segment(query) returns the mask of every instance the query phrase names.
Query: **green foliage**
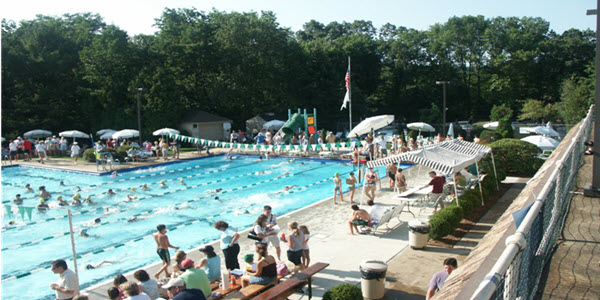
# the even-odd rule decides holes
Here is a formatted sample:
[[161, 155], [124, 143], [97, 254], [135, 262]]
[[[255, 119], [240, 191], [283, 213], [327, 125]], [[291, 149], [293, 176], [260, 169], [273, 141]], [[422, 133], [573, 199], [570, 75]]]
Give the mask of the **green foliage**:
[[[378, 31], [369, 20], [324, 24], [311, 20], [297, 33], [281, 26], [272, 12], [225, 12], [214, 10], [205, 12], [194, 9], [165, 9], [156, 21], [157, 34], [132, 36], [114, 25], [107, 25], [99, 15], [89, 14], [64, 15], [60, 17], [39, 16], [16, 23], [2, 20], [1, 48], [2, 58], [2, 136], [10, 138], [36, 127], [58, 132], [76, 128], [90, 133], [103, 128], [136, 128], [136, 93], [127, 91], [131, 88], [147, 88], [139, 95], [142, 110], [143, 136], [149, 136], [153, 128], [178, 127], [186, 112], [203, 110], [232, 119], [235, 127], [243, 128], [247, 119], [267, 110], [275, 113], [298, 107], [316, 108], [320, 116], [319, 127], [340, 130], [348, 112], [339, 108], [345, 92], [344, 81], [348, 57], [352, 58], [351, 82], [354, 116], [358, 119], [379, 114], [393, 114], [402, 122], [424, 121], [436, 124], [441, 122], [441, 86], [435, 86], [435, 80], [448, 80], [453, 83], [447, 87], [448, 120], [486, 119], [493, 105], [521, 111], [519, 99], [541, 99], [545, 105], [559, 102], [560, 113], [565, 122], [576, 123], [587, 109], [593, 94], [593, 75], [585, 70], [594, 58], [594, 31], [571, 29], [559, 35], [550, 30], [548, 22], [540, 18], [486, 18], [482, 16], [453, 17], [426, 30], [418, 30], [387, 24]], [[512, 136], [509, 126], [498, 131], [504, 137]]]
[[91, 162], [95, 162], [96, 160], [96, 156], [95, 152], [93, 148], [88, 148], [90, 149], [86, 149], [83, 153], [83, 159], [86, 161]]
[[594, 94], [595, 80], [593, 64], [588, 67], [588, 75], [585, 77], [573, 77], [565, 79], [562, 83], [561, 88], [561, 102], [556, 105], [558, 105], [560, 114], [566, 124], [575, 124], [585, 117], [590, 105], [594, 103]]
[[485, 141], [489, 143], [502, 139], [502, 137], [497, 131], [487, 130], [483, 130], [480, 134], [480, 140]]
[[411, 130], [407, 133], [407, 137], [405, 141], [408, 142], [410, 139], [411, 138], [416, 141], [417, 140], [418, 132], [418, 131]]
[[528, 99], [523, 101], [523, 106], [521, 109], [521, 113], [518, 118], [520, 121], [527, 120], [531, 120], [535, 122], [540, 122], [545, 123], [549, 121], [556, 121], [559, 114], [558, 110], [556, 105], [551, 103], [547, 104], [539, 100], [533, 99]]
[[[492, 149], [497, 167], [505, 172], [505, 174], [517, 176], [533, 176], [537, 170], [541, 165], [544, 162], [536, 156], [542, 151], [534, 145], [517, 139], [502, 139], [502, 140], [494, 142], [489, 145]], [[491, 162], [486, 162], [486, 172], [494, 172], [491, 169]]]
[[457, 200], [459, 200], [459, 204], [462, 209], [465, 216], [465, 217], [470, 215], [475, 207], [477, 207], [481, 202], [480, 197], [478, 192], [474, 194], [474, 190], [468, 190]]
[[352, 284], [346, 283], [342, 283], [332, 288], [325, 292], [323, 296], [323, 300], [362, 300], [363, 298], [361, 290], [358, 286]]
[[453, 232], [463, 218], [464, 212], [462, 208], [454, 205], [450, 205], [433, 215], [429, 222], [430, 224], [430, 232], [429, 236], [434, 239], [438, 240]]

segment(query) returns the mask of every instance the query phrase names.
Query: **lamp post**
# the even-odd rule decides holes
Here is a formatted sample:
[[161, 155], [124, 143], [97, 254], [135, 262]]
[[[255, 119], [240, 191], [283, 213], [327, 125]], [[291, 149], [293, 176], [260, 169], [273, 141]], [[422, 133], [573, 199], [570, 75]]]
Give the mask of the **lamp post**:
[[140, 103], [140, 94], [141, 92], [145, 92], [147, 90], [144, 88], [130, 88], [129, 91], [132, 92], [136, 92], [137, 97], [137, 113], [138, 127], [139, 134], [138, 136], [139, 142], [140, 148], [142, 144], [141, 133], [141, 122]]
[[443, 85], [443, 127], [442, 131], [443, 135], [446, 135], [446, 85], [451, 83], [449, 82], [451, 81], [436, 81], [436, 84], [439, 85]]
[[[593, 140], [596, 145], [600, 143], [600, 76], [597, 74], [600, 74], [600, 45], [599, 41], [600, 35], [600, 0], [597, 0], [597, 4], [596, 9], [586, 11], [586, 15], [596, 15], [596, 38], [595, 61], [595, 72], [596, 70], [595, 89], [594, 126], [594, 135]], [[593, 151], [592, 174], [592, 185], [584, 188], [584, 195], [588, 197], [600, 197], [600, 151], [598, 150], [600, 147], [596, 146]]]

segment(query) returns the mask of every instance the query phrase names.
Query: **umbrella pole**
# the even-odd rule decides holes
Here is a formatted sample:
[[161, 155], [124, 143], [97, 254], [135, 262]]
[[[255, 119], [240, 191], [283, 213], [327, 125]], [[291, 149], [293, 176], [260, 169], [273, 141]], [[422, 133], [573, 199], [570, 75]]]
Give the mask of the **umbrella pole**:
[[456, 180], [454, 180], [454, 187], [455, 195], [456, 205], [459, 206], [460, 206], [458, 201], [458, 197], [457, 184], [458, 184]]
[[493, 152], [491, 152], [490, 151], [492, 160], [494, 173], [496, 180], [497, 189], [499, 192], [499, 181], [497, 177], [497, 175], [495, 163]]
[[479, 170], [478, 168], [478, 164], [476, 161], [476, 167], [478, 180], [479, 190], [480, 188], [480, 193], [482, 201], [482, 206], [484, 206], [484, 201], [482, 189], [481, 183]]

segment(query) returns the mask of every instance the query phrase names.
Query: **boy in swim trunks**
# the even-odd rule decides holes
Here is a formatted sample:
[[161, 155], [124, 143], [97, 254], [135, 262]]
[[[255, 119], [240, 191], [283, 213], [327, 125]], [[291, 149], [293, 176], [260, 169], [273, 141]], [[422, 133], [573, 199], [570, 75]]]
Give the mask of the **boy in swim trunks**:
[[167, 278], [171, 276], [168, 272], [168, 267], [170, 263], [170, 255], [168, 249], [169, 247], [177, 250], [180, 248], [171, 245], [166, 235], [167, 231], [165, 224], [159, 224], [157, 227], [157, 232], [153, 234], [155, 240], [157, 244], [157, 255], [161, 258], [163, 265], [161, 269], [153, 276], [158, 280], [160, 273], [165, 272], [165, 275]]
[[343, 202], [344, 201], [343, 198], [342, 185], [341, 181], [340, 174], [336, 172], [334, 175], [334, 180], [333, 178], [334, 186], [334, 193], [333, 200], [334, 204], [338, 204], [336, 202], [336, 197], [338, 193], [339, 193], [341, 201]]
[[366, 210], [362, 209], [359, 209], [358, 205], [355, 204], [351, 206], [351, 207], [353, 211], [352, 217], [350, 218], [348, 222], [350, 227], [351, 234], [353, 235], [355, 229], [359, 234], [360, 232], [357, 226], [370, 226], [370, 222], [371, 218], [369, 214]]

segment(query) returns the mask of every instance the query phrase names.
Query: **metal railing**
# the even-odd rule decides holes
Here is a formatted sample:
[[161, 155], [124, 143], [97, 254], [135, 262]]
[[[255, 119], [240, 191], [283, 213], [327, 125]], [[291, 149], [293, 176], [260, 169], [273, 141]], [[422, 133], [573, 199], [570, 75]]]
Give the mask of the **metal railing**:
[[569, 207], [571, 196], [571, 191], [576, 182], [577, 171], [581, 165], [584, 149], [584, 141], [588, 140], [590, 136], [593, 118], [593, 105], [578, 130], [569, 143], [561, 152], [554, 162], [544, 168], [544, 172], [539, 170], [534, 179], [546, 172], [552, 172], [538, 196], [534, 195], [535, 199], [528, 212], [514, 234], [506, 238], [506, 247], [500, 257], [481, 283], [471, 298], [476, 300], [499, 299], [533, 299], [537, 292], [545, 265], [549, 262], [558, 238], [562, 231]]

